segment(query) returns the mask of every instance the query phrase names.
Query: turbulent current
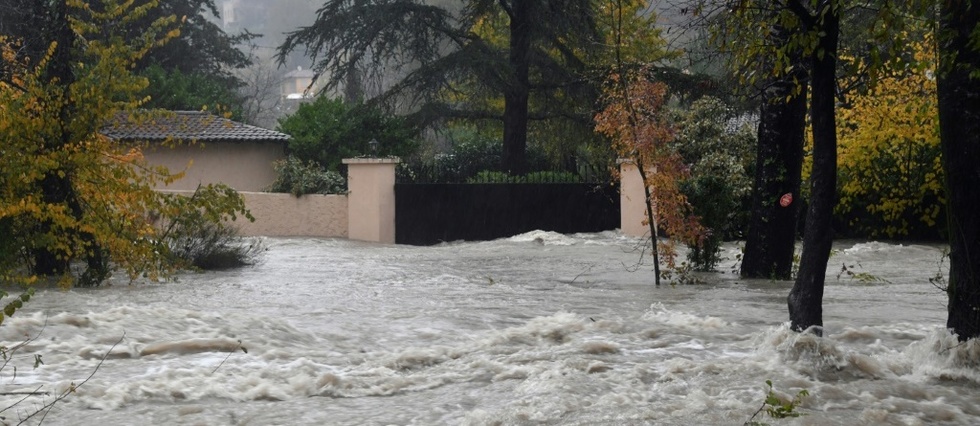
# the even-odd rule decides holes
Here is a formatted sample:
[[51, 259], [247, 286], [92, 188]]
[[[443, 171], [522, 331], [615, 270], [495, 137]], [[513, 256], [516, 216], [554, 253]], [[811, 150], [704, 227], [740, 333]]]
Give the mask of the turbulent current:
[[[727, 245], [718, 272], [696, 276], [704, 283], [654, 287], [651, 265], [638, 265], [637, 241], [612, 233], [567, 235], [534, 232], [503, 240], [420, 247], [378, 245], [341, 240], [269, 239], [260, 264], [236, 271], [181, 274], [175, 283], [130, 285], [123, 281], [93, 290], [39, 290], [35, 298], [0, 327], [0, 343], [10, 349], [27, 339], [0, 374], [3, 407], [25, 400], [0, 415], [14, 422], [91, 376], [47, 415], [43, 424], [86, 425], [440, 425], [743, 424], [763, 404], [770, 379], [777, 395], [788, 399], [804, 388], [810, 393], [798, 409], [804, 417], [778, 421], [760, 416], [754, 420], [780, 424], [980, 424], [980, 344], [959, 345], [945, 328], [945, 296], [929, 279], [946, 273], [941, 246], [839, 241], [831, 258], [824, 300], [825, 338], [789, 332], [785, 302], [791, 282], [739, 279], [735, 273], [738, 246]], [[8, 393], [38, 390], [51, 394], [34, 396]], [[35, 354], [44, 362], [33, 368]]]

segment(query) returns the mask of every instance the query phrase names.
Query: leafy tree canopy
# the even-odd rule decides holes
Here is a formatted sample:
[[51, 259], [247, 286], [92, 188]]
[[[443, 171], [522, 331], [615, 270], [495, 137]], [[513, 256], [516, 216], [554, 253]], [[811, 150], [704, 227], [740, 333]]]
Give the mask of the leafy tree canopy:
[[160, 109], [177, 111], [184, 110], [196, 110], [207, 109], [213, 111], [226, 111], [231, 113], [231, 118], [238, 120], [242, 118], [242, 98], [237, 91], [230, 88], [219, 80], [195, 73], [185, 74], [178, 69], [166, 70], [158, 64], [153, 64], [140, 73], [148, 79], [148, 85], [143, 94], [147, 95], [150, 99], [142, 106], [149, 109]]
[[[596, 72], [609, 45], [603, 32], [608, 31], [613, 10], [631, 23], [629, 37], [639, 37], [629, 54], [638, 60], [654, 51], [661, 57], [641, 59], [648, 61], [662, 59], [660, 36], [652, 27], [653, 15], [643, 14], [643, 1], [607, 2], [580, 0], [493, 1], [473, 0], [452, 6], [418, 0], [380, 0], [361, 2], [328, 0], [319, 11], [315, 22], [290, 34], [278, 52], [281, 61], [292, 51], [303, 48], [314, 61], [317, 78], [326, 79], [326, 90], [361, 81], [378, 83], [371, 100], [412, 112], [412, 119], [424, 125], [447, 119], [496, 120], [502, 123], [503, 152], [502, 167], [519, 171], [527, 166], [526, 152], [529, 128], [540, 126], [538, 136], [554, 135], [558, 131], [578, 128], [585, 137], [591, 136], [592, 116], [602, 78]], [[539, 125], [548, 120], [555, 125]]]
[[[666, 84], [645, 79], [644, 73], [631, 75], [612, 74], [605, 88], [604, 107], [595, 117], [596, 131], [608, 137], [615, 152], [635, 166], [644, 184], [647, 224], [650, 229], [656, 285], [661, 283], [660, 257], [661, 253], [669, 271], [675, 269], [676, 243], [699, 245], [706, 232], [681, 188], [680, 182], [689, 177], [691, 172], [673, 143], [677, 130], [673, 118], [666, 107], [668, 97]], [[659, 237], [661, 229], [668, 234], [669, 239], [663, 242]]]
[[150, 87], [143, 93], [151, 97], [147, 107], [179, 110], [222, 109], [231, 110], [234, 119], [241, 119], [241, 112], [245, 99], [236, 92], [246, 84], [232, 71], [244, 69], [251, 64], [251, 58], [239, 48], [257, 36], [246, 31], [239, 34], [227, 34], [213, 20], [219, 16], [214, 0], [171, 0], [164, 2], [128, 27], [129, 34], [139, 34], [147, 24], [157, 19], [172, 16], [180, 21], [180, 35], [168, 43], [150, 51], [136, 64], [140, 74], [150, 79]]
[[159, 6], [134, 22], [128, 29], [130, 34], [139, 34], [147, 24], [164, 17], [173, 16], [181, 21], [180, 36], [160, 47], [151, 51], [139, 61], [138, 68], [142, 69], [155, 64], [166, 70], [178, 71], [182, 74], [204, 76], [221, 82], [231, 89], [242, 84], [229, 70], [246, 68], [251, 62], [250, 57], [238, 48], [257, 36], [246, 31], [240, 34], [228, 35], [211, 19], [220, 17], [214, 0], [171, 0], [161, 2]]
[[301, 161], [313, 161], [330, 170], [339, 170], [341, 159], [373, 154], [369, 143], [373, 140], [378, 142], [377, 155], [407, 157], [413, 155], [419, 146], [417, 137], [418, 131], [402, 118], [386, 114], [375, 107], [361, 103], [349, 104], [340, 99], [332, 99], [321, 95], [314, 102], [301, 105], [295, 113], [280, 120], [278, 130], [292, 136], [288, 146], [292, 154]]
[[835, 211], [845, 228], [852, 232], [873, 237], [936, 237], [944, 198], [942, 162], [939, 135], [933, 40], [931, 36], [910, 45], [918, 64], [933, 64], [925, 68], [890, 66], [883, 70], [875, 86], [851, 95], [847, 106], [839, 110], [839, 191], [840, 199]]
[[[109, 43], [108, 37], [121, 37], [134, 40], [144, 37], [146, 29], [161, 19], [176, 19], [179, 30], [171, 41], [147, 52], [133, 65], [137, 73], [150, 78], [153, 85], [143, 93], [152, 99], [147, 107], [199, 110], [203, 107], [219, 104], [237, 111], [244, 100], [234, 92], [244, 84], [232, 71], [250, 65], [250, 57], [238, 48], [256, 36], [247, 32], [234, 35], [227, 34], [211, 19], [219, 16], [214, 0], [172, 0], [160, 2], [142, 0], [134, 2], [133, 8], [139, 12], [118, 28], [96, 30], [87, 35], [88, 40], [99, 39]], [[55, 33], [56, 20], [51, 17], [54, 1], [20, 0], [0, 0], [0, 33], [9, 37], [17, 46], [14, 53], [34, 64], [46, 54], [51, 34]], [[95, 13], [107, 11], [101, 3], [95, 1], [90, 7]], [[144, 6], [158, 3], [157, 8]]]
[[[0, 283], [30, 283], [42, 275], [60, 275], [62, 284], [99, 285], [115, 267], [124, 270], [129, 277], [161, 278], [180, 266], [167, 245], [171, 233], [153, 225], [157, 219], [178, 225], [188, 211], [212, 223], [248, 214], [239, 195], [225, 186], [205, 186], [192, 198], [154, 192], [155, 183], [177, 180], [181, 175], [146, 165], [139, 146], [122, 145], [101, 134], [101, 130], [121, 113], [139, 108], [147, 80], [131, 73], [134, 63], [150, 49], [176, 37], [175, 18], [154, 20], [138, 37], [121, 37], [111, 29], [127, 27], [157, 5], [153, 0], [138, 6], [118, 0], [104, 0], [94, 5], [74, 0], [54, 2], [45, 2], [45, 27], [55, 29], [44, 55], [36, 59], [22, 55], [22, 43], [0, 38], [0, 50], [7, 79], [0, 81], [0, 210]], [[86, 267], [74, 274], [71, 265], [76, 260], [87, 261]]]

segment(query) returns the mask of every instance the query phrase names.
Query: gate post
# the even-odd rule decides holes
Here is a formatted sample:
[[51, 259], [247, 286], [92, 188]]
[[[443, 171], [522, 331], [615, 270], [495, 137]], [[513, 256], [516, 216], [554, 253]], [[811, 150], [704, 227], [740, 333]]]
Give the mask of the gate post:
[[649, 227], [646, 223], [647, 218], [646, 209], [646, 199], [644, 189], [644, 183], [634, 162], [628, 159], [618, 159], [620, 170], [620, 205], [621, 215], [620, 232], [625, 235], [636, 237], [649, 236]]
[[397, 158], [354, 158], [341, 160], [348, 166], [348, 239], [393, 244], [395, 244], [395, 166], [401, 161]]

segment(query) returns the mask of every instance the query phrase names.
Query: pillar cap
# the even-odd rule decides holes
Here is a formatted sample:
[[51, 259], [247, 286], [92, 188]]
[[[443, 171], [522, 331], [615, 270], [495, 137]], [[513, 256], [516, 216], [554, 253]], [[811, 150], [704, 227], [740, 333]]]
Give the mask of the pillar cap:
[[386, 158], [352, 158], [342, 159], [342, 164], [397, 164], [401, 162], [400, 158], [396, 157], [390, 157]]

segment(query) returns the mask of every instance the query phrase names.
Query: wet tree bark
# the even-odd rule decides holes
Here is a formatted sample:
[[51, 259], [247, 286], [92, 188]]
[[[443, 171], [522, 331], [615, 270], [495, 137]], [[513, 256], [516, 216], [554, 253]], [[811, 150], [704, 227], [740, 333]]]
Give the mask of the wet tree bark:
[[951, 0], [941, 2], [939, 40], [940, 70], [937, 83], [941, 143], [946, 177], [946, 190], [950, 252], [950, 271], [947, 283], [947, 291], [949, 298], [947, 327], [963, 341], [980, 336], [980, 189], [980, 86], [980, 78], [971, 78], [970, 74], [980, 72], [980, 54], [975, 46], [970, 45], [971, 34], [977, 31], [980, 23], [980, 8], [977, 2]]
[[811, 328], [817, 334], [822, 334], [822, 300], [826, 271], [832, 244], [832, 212], [836, 201], [837, 147], [835, 112], [836, 90], [836, 61], [839, 32], [839, 9], [832, 7], [832, 1], [821, 1], [811, 19], [823, 35], [819, 37], [817, 48], [812, 55], [811, 82], [812, 86], [811, 115], [813, 142], [813, 167], [811, 175], [811, 195], [805, 228], [800, 267], [796, 281], [788, 297], [788, 306], [791, 328], [796, 331], [803, 331]]
[[[788, 280], [791, 276], [796, 237], [796, 227], [800, 202], [800, 189], [806, 110], [806, 71], [801, 63], [799, 69], [793, 76], [772, 82], [763, 95], [758, 132], [755, 179], [751, 215], [740, 272], [743, 278], [766, 278]], [[780, 198], [785, 194], [791, 194], [792, 202], [786, 207], [780, 206]], [[793, 81], [794, 75], [797, 79], [799, 87]]]
[[[50, 26], [54, 40], [57, 44], [43, 74], [45, 78], [61, 91], [61, 97], [58, 114], [58, 121], [61, 128], [56, 136], [44, 141], [43, 151], [55, 151], [60, 149], [71, 140], [67, 125], [72, 115], [69, 89], [75, 78], [71, 67], [74, 33], [70, 27], [67, 0], [62, 0], [47, 6], [40, 2], [36, 6], [35, 13], [48, 17], [47, 22]], [[69, 172], [60, 167], [46, 173], [40, 184], [44, 202], [53, 205], [65, 205], [72, 193]], [[35, 273], [42, 275], [59, 275], [67, 272], [70, 258], [63, 250], [58, 250], [42, 245], [33, 251]], [[40, 224], [39, 234], [43, 235], [58, 231], [54, 229], [54, 224], [46, 222]]]
[[510, 80], [504, 89], [503, 142], [502, 169], [513, 174], [524, 174], [527, 170], [526, 154], [530, 87], [529, 74], [530, 54], [532, 34], [531, 11], [531, 0], [513, 0], [508, 7], [505, 2], [501, 1], [510, 19], [509, 27], [510, 35], [509, 48]]

